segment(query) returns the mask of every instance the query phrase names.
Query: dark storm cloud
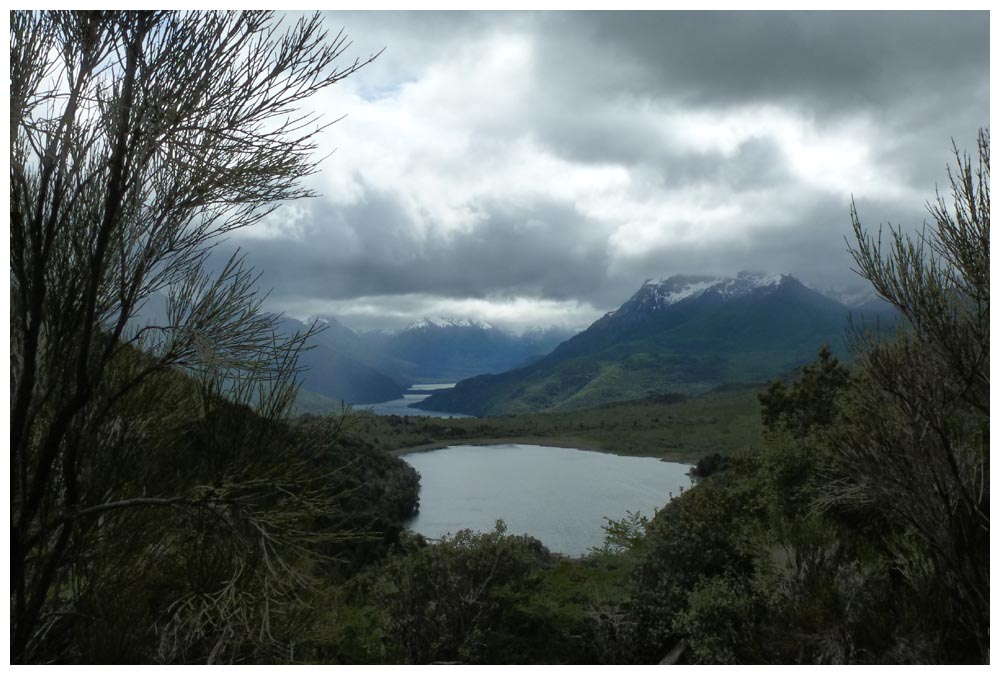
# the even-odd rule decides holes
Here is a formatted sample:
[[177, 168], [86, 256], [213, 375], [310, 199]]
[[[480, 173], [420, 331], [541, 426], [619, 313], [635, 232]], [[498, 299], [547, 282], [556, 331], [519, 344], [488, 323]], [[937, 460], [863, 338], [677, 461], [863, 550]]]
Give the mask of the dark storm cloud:
[[681, 94], [689, 103], [742, 104], [749, 100], [794, 102], [826, 113], [863, 106], [893, 105], [904, 88], [915, 89], [910, 95], [920, 95], [949, 86], [950, 80], [985, 80], [988, 55], [988, 12], [919, 12], [602, 12], [570, 14], [554, 20], [561, 25], [557, 38], [544, 41], [547, 54], [554, 51], [576, 55], [562, 60], [566, 64], [578, 59], [627, 62], [633, 67], [634, 79], [620, 86], [621, 91], [645, 90]]
[[[565, 105], [558, 107], [542, 130], [551, 144], [584, 160], [612, 138], [608, 156], [641, 162], [649, 156], [648, 132], [625, 122], [586, 114], [589, 107], [600, 113], [613, 100], [639, 104], [668, 97], [687, 106], [726, 107], [757, 103], [789, 106], [821, 122], [842, 115], [870, 114], [897, 135], [931, 134], [946, 141], [952, 137], [974, 140], [975, 129], [988, 123], [989, 14], [985, 12], [588, 12], [547, 15], [540, 44], [542, 62], [553, 65], [548, 79], [553, 101], [574, 101], [572, 120], [567, 120]], [[928, 153], [913, 153], [901, 159], [904, 167]], [[920, 174], [939, 173], [939, 161]], [[575, 129], [581, 131], [575, 144], [570, 137]]]
[[484, 298], [499, 291], [505, 294], [549, 297], [562, 300], [591, 295], [600, 289], [606, 264], [603, 239], [591, 237], [584, 219], [570, 207], [556, 202], [523, 204], [486, 204], [482, 206], [489, 215], [472, 236], [426, 240], [401, 236], [397, 230], [407, 219], [393, 195], [369, 188], [365, 203], [334, 209], [321, 201], [314, 202], [308, 228], [297, 239], [283, 237], [239, 243], [269, 264], [261, 269], [263, 283], [282, 292], [341, 300], [358, 296], [428, 293], [457, 298], [470, 297]]
[[416, 315], [437, 298], [479, 300], [484, 319], [496, 298], [515, 298], [544, 307], [557, 322], [561, 306], [578, 321], [583, 307], [597, 314], [618, 304], [647, 277], [696, 272], [732, 274], [741, 269], [789, 272], [820, 286], [856, 282], [844, 245], [851, 194], [871, 227], [888, 220], [917, 228], [925, 218], [923, 204], [944, 181], [952, 137], [960, 147], [973, 147], [976, 129], [989, 121], [988, 12], [481, 12], [341, 12], [329, 14], [330, 27], [344, 26], [353, 40], [352, 58], [388, 47], [379, 59], [313, 103], [329, 115], [349, 115], [329, 132], [332, 154], [313, 183], [324, 196], [273, 215], [267, 228], [236, 238], [273, 292], [273, 305], [345, 308], [354, 297], [399, 316], [410, 301]]
[[[794, 216], [803, 226], [788, 228], [784, 227], [760, 228], [749, 238], [735, 238], [713, 246], [710, 253], [699, 252], [688, 247], [671, 246], [669, 242], [650, 249], [632, 260], [632, 268], [639, 277], [652, 278], [663, 276], [663, 270], [684, 270], [690, 273], [731, 276], [742, 270], [762, 272], [778, 271], [790, 274], [819, 288], [860, 283], [859, 277], [851, 271], [853, 262], [848, 251], [850, 241], [844, 238], [851, 230], [848, 210], [842, 199], [811, 193], [802, 199]], [[870, 231], [887, 222], [921, 224], [928, 214], [919, 204], [903, 208], [883, 202], [865, 200], [857, 204], [863, 226]], [[698, 260], [697, 267], [691, 264], [692, 255]], [[628, 288], [618, 288], [623, 293], [628, 293]]]

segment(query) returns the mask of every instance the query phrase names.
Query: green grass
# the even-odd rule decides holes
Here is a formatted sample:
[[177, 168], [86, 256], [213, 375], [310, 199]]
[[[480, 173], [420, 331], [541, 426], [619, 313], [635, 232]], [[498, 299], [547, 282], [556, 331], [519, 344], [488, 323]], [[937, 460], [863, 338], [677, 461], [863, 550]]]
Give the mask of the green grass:
[[680, 461], [694, 461], [715, 452], [725, 455], [742, 448], [759, 446], [763, 441], [757, 392], [760, 386], [735, 386], [689, 398], [664, 396], [623, 403], [613, 403], [585, 409], [479, 418], [450, 419], [409, 416], [379, 416], [363, 412], [352, 412], [345, 425], [349, 433], [361, 433], [372, 443], [386, 450], [425, 449], [460, 443], [479, 444], [513, 442], [570, 446], [628, 455], [657, 457]]

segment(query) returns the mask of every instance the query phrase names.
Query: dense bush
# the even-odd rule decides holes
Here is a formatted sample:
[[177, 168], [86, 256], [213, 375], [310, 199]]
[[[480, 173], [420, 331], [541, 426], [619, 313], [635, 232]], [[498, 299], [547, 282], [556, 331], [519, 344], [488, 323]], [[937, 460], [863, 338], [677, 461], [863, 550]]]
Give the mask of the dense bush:
[[977, 167], [961, 155], [952, 182], [952, 208], [941, 198], [930, 208], [936, 227], [916, 241], [893, 229], [888, 247], [864, 232], [853, 213], [858, 246], [854, 253], [860, 271], [906, 319], [894, 336], [862, 330], [856, 335], [857, 364], [849, 373], [825, 348], [790, 387], [775, 382], [760, 397], [767, 435], [760, 451], [730, 458], [730, 469], [709, 478], [662, 509], [649, 528], [628, 611], [635, 621], [634, 650], [641, 661], [655, 661], [681, 644], [687, 662], [914, 663], [989, 662], [989, 160], [988, 135], [983, 133]]
[[[516, 652], [505, 659], [497, 651], [497, 644], [505, 630], [516, 630], [511, 614], [539, 584], [538, 571], [552, 564], [548, 551], [536, 540], [527, 537], [507, 535], [501, 522], [492, 533], [477, 533], [465, 530], [430, 545], [420, 537], [408, 536], [402, 541], [400, 550], [381, 564], [367, 571], [354, 582], [354, 605], [359, 608], [351, 626], [330, 626], [341, 633], [328, 639], [341, 654], [367, 653], [363, 660], [397, 663], [463, 662], [468, 663], [520, 660]], [[367, 622], [363, 630], [356, 629], [359, 619]]]

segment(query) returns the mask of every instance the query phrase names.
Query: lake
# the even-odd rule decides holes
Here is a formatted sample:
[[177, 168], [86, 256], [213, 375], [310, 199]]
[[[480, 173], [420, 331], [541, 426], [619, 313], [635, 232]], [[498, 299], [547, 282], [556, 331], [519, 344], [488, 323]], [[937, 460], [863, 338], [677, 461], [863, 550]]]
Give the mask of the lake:
[[465, 414], [433, 411], [407, 407], [412, 403], [424, 400], [436, 390], [453, 388], [456, 383], [445, 383], [441, 384], [413, 384], [402, 398], [365, 406], [358, 406], [367, 409], [371, 409], [375, 414], [382, 415], [417, 416], [448, 418], [465, 418], [470, 416]]
[[691, 485], [688, 464], [661, 461], [655, 458], [627, 457], [578, 449], [516, 444], [487, 446], [452, 446], [432, 451], [406, 454], [401, 457], [421, 473], [420, 511], [407, 527], [429, 538], [437, 538], [464, 528], [491, 532], [497, 519], [504, 520], [510, 534], [526, 533], [540, 540], [552, 551], [574, 556], [583, 555], [604, 543], [604, 516], [619, 520], [629, 511], [638, 511], [649, 518], [671, 498]]

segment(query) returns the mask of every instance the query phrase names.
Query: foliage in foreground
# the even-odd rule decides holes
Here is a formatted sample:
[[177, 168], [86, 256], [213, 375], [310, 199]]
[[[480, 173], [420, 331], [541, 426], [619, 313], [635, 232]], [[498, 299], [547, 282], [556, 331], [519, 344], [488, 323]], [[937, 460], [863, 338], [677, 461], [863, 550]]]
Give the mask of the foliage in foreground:
[[651, 661], [681, 643], [690, 662], [856, 663], [983, 663], [989, 661], [989, 135], [981, 134], [978, 165], [958, 154], [951, 209], [941, 197], [931, 209], [936, 229], [915, 241], [892, 229], [889, 246], [866, 234], [854, 215], [858, 245], [853, 254], [861, 272], [908, 320], [892, 339], [863, 332], [856, 335], [860, 358], [850, 374], [824, 349], [790, 389], [775, 383], [761, 397], [767, 439], [762, 451], [731, 456], [728, 468], [669, 504], [653, 521], [628, 608], [634, 618], [633, 649], [638, 661]]
[[[330, 419], [291, 426], [264, 419], [247, 409], [214, 397], [200, 401], [209, 408], [201, 417], [180, 403], [192, 400], [191, 381], [175, 376], [173, 386], [178, 392], [177, 411], [139, 439], [134, 432], [124, 436], [124, 442], [141, 442], [141, 461], [118, 465], [113, 473], [102, 477], [112, 485], [141, 485], [155, 479], [158, 492], [150, 492], [149, 507], [105, 511], [84, 534], [86, 547], [71, 550], [72, 587], [57, 602], [52, 628], [31, 645], [38, 661], [96, 663], [282, 662], [302, 658], [319, 624], [321, 589], [344, 581], [359, 567], [380, 557], [394, 543], [417, 503], [418, 477], [409, 465], [363, 443]], [[197, 499], [168, 501], [153, 494], [194, 494]], [[242, 459], [237, 473], [225, 458], [234, 456]]]
[[[289, 439], [281, 420], [294, 394], [298, 354], [308, 334], [281, 338], [275, 317], [262, 312], [254, 275], [236, 255], [211, 270], [210, 252], [225, 234], [258, 222], [285, 201], [311, 195], [300, 180], [315, 171], [315, 136], [324, 126], [319, 116], [299, 109], [304, 99], [344, 78], [363, 64], [335, 65], [347, 44], [342, 35], [328, 40], [319, 14], [285, 26], [269, 12], [75, 11], [13, 11], [10, 16], [10, 57], [11, 660], [18, 663], [69, 660], [205, 661], [271, 658], [295, 636], [309, 569], [329, 540], [339, 538], [337, 492], [309, 463], [311, 452]], [[165, 320], [136, 325], [143, 305], [159, 295], [167, 296]]]
[[479, 533], [464, 530], [433, 544], [418, 536], [405, 537], [389, 556], [336, 589], [330, 589], [330, 609], [325, 619], [326, 633], [318, 638], [314, 654], [318, 661], [340, 663], [551, 663], [576, 664], [621, 662], [622, 610], [633, 557], [619, 543], [636, 540], [633, 521], [609, 525], [609, 547], [585, 559], [570, 559], [549, 553], [540, 542], [524, 535], [510, 535], [501, 521], [493, 532]]

